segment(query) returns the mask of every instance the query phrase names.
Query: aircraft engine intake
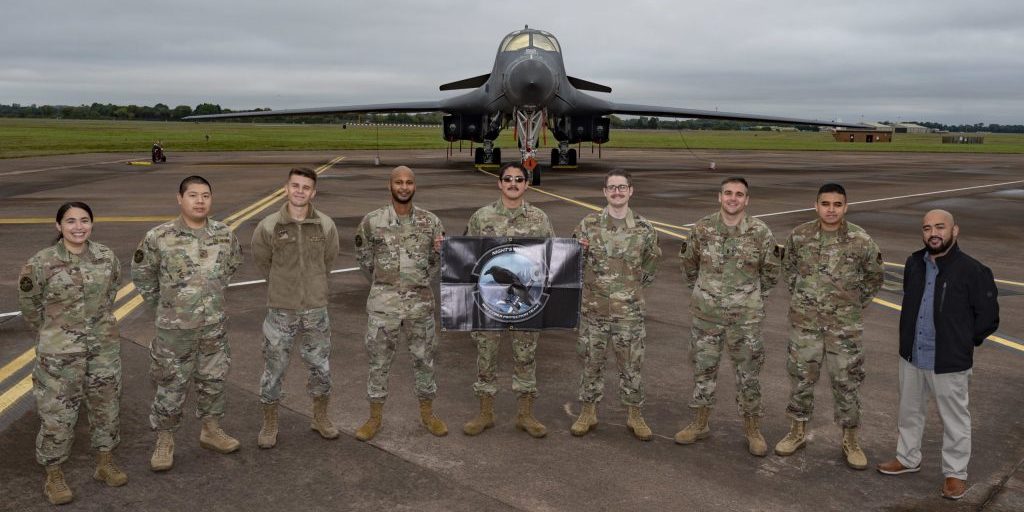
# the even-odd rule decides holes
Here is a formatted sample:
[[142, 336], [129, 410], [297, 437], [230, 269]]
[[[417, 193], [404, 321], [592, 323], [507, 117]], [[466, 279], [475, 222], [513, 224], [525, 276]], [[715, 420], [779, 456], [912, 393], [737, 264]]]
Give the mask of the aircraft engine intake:
[[599, 116], [563, 116], [554, 119], [550, 126], [556, 140], [572, 144], [583, 142], [593, 142], [599, 144], [607, 143], [609, 139], [610, 123], [610, 118]]

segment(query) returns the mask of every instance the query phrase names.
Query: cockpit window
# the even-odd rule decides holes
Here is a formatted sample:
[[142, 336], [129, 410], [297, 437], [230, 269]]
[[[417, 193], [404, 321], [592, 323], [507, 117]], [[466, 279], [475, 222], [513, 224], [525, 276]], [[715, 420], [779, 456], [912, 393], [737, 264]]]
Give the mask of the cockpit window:
[[557, 42], [554, 39], [544, 35], [535, 33], [533, 36], [533, 46], [539, 49], [547, 51], [560, 52]]
[[515, 36], [510, 39], [503, 45], [502, 50], [504, 52], [516, 51], [529, 46], [530, 34], [528, 33], [523, 33]]

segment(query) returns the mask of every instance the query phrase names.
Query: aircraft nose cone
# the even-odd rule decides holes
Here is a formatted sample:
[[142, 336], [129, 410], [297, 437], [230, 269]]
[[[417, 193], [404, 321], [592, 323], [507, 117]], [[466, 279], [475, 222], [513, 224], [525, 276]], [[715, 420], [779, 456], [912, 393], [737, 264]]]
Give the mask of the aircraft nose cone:
[[554, 75], [549, 67], [538, 59], [524, 59], [512, 65], [505, 77], [505, 91], [508, 98], [516, 105], [535, 107], [543, 107], [549, 102], [556, 92], [556, 83]]

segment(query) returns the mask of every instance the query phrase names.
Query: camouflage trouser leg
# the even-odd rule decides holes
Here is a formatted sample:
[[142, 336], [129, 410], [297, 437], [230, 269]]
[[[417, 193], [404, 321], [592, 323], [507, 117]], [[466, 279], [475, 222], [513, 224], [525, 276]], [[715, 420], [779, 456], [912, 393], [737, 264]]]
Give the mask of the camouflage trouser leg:
[[296, 337], [302, 338], [301, 356], [309, 371], [307, 382], [307, 391], [314, 397], [329, 394], [331, 389], [329, 358], [331, 353], [330, 322], [327, 307], [303, 311], [299, 311], [270, 308], [263, 324], [264, 343], [263, 350], [265, 365], [260, 381], [260, 402], [266, 404], [276, 403], [281, 397], [282, 381], [290, 360], [290, 352]]
[[823, 358], [830, 377], [835, 405], [834, 420], [843, 427], [854, 427], [859, 424], [860, 408], [858, 390], [865, 377], [863, 352], [861, 344], [862, 324], [812, 329], [806, 329], [794, 326], [791, 330], [787, 368], [791, 377], [792, 391], [787, 413], [791, 418], [802, 421], [810, 420], [813, 410], [813, 387], [819, 377]]
[[222, 322], [194, 329], [158, 329], [151, 346], [151, 374], [157, 389], [150, 415], [150, 425], [155, 430], [176, 431], [180, 425], [183, 405], [187, 394], [190, 381], [194, 379], [197, 397], [197, 417], [222, 417], [224, 412], [224, 384], [230, 365], [231, 357], [226, 335], [225, 326]]
[[736, 399], [740, 414], [746, 416], [763, 416], [762, 398], [759, 380], [759, 374], [764, 362], [765, 355], [760, 323], [739, 323], [725, 326], [694, 317], [691, 332], [691, 350], [694, 367], [694, 391], [690, 406], [695, 407], [704, 406], [711, 407], [715, 405], [715, 392], [723, 345], [728, 353], [735, 369], [737, 394]]
[[604, 380], [603, 373], [606, 360], [607, 347], [610, 341], [614, 351], [619, 372], [619, 396], [622, 403], [628, 406], [642, 406], [645, 400], [641, 371], [645, 350], [645, 338], [646, 332], [643, 320], [611, 319], [591, 319], [584, 316], [577, 345], [577, 352], [583, 362], [583, 370], [580, 380], [578, 399], [582, 402], [592, 403], [601, 401], [603, 397]]
[[392, 315], [369, 313], [365, 343], [369, 359], [369, 374], [367, 386], [367, 397], [370, 402], [382, 402], [388, 397], [388, 377], [400, 334], [404, 331], [413, 363], [416, 396], [420, 399], [433, 399], [436, 394], [436, 381], [434, 373], [434, 358], [437, 346], [433, 314], [423, 318], [413, 318], [397, 319]]
[[533, 331], [511, 331], [513, 359], [512, 391], [519, 395], [530, 395], [536, 397], [538, 393], [536, 378], [536, 362], [535, 355], [539, 337], [539, 332]]
[[437, 342], [434, 317], [433, 314], [423, 318], [407, 318], [402, 322], [413, 364], [415, 384], [415, 392], [418, 399], [423, 400], [427, 399], [433, 400], [436, 395], [437, 388], [434, 370], [434, 360], [437, 349]]
[[37, 356], [36, 366], [33, 372], [33, 393], [36, 399], [41, 425], [36, 441], [36, 459], [42, 465], [59, 464], [66, 461], [72, 447], [75, 427], [81, 403], [85, 400], [91, 431], [91, 446], [95, 449], [111, 450], [119, 444], [119, 401], [122, 389], [121, 376], [120, 345], [116, 342], [88, 354], [42, 354]]
[[[534, 331], [510, 331], [514, 363], [513, 369], [512, 390], [518, 394], [537, 395], [537, 388], [535, 371], [536, 367], [535, 355], [539, 333]], [[473, 388], [476, 395], [495, 395], [497, 391], [496, 379], [498, 350], [502, 332], [491, 332], [475, 331], [470, 334], [477, 346], [478, 352], [477, 364], [478, 368], [478, 379]]]
[[494, 396], [497, 392], [496, 376], [497, 372], [497, 359], [501, 332], [487, 332], [475, 331], [470, 334], [476, 345], [478, 352], [477, 362], [478, 376], [477, 380], [473, 385], [474, 392], [477, 396], [486, 395]]

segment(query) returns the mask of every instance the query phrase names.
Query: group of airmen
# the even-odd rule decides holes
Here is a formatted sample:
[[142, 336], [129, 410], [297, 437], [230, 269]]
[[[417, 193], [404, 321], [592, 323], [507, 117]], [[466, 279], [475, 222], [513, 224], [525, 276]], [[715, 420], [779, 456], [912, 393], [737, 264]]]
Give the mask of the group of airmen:
[[[791, 455], [806, 443], [805, 426], [813, 411], [813, 387], [825, 365], [831, 380], [836, 420], [844, 430], [842, 449], [847, 465], [864, 470], [868, 461], [856, 438], [859, 415], [858, 388], [863, 380], [862, 313], [883, 282], [882, 256], [865, 230], [845, 220], [847, 192], [837, 183], [822, 185], [815, 200], [816, 220], [797, 226], [781, 246], [765, 223], [745, 213], [750, 199], [747, 181], [738, 177], [724, 179], [718, 195], [720, 210], [699, 220], [680, 250], [683, 273], [691, 289], [694, 420], [674, 436], [678, 444], [689, 444], [709, 436], [718, 369], [724, 350], [733, 362], [737, 379], [737, 399], [750, 454], [764, 457], [769, 449], [758, 427], [764, 410], [758, 376], [766, 356], [761, 332], [767, 295], [781, 277], [791, 293], [787, 368], [793, 385], [786, 414], [793, 420], [788, 434], [774, 447], [779, 456]], [[46, 468], [44, 495], [54, 505], [73, 500], [61, 469], [69, 454], [80, 404], [85, 400], [97, 462], [93, 478], [115, 487], [128, 480], [110, 454], [119, 442], [119, 399], [122, 388], [119, 334], [112, 307], [121, 282], [119, 260], [110, 249], [89, 239], [94, 218], [88, 204], [73, 202], [62, 205], [56, 214], [58, 240], [32, 257], [21, 272], [19, 303], [25, 319], [39, 334], [33, 387], [41, 423], [36, 442], [37, 461]], [[201, 447], [221, 453], [235, 452], [241, 444], [219, 426], [224, 412], [224, 383], [232, 360], [225, 327], [225, 291], [243, 256], [233, 229], [209, 216], [213, 199], [211, 183], [198, 175], [183, 179], [177, 194], [180, 216], [148, 231], [131, 258], [132, 283], [155, 313], [156, 334], [150, 345], [152, 378], [156, 389], [148, 421], [157, 436], [150, 469], [163, 472], [173, 467], [175, 437], [190, 384], [195, 388]], [[328, 309], [328, 278], [339, 250], [339, 233], [330, 216], [313, 207], [318, 174], [299, 167], [288, 173], [285, 205], [262, 220], [252, 234], [252, 255], [267, 281], [268, 309], [263, 325], [265, 366], [259, 381], [263, 418], [257, 446], [271, 449], [277, 442], [282, 381], [295, 340], [301, 339], [300, 354], [308, 370], [307, 390], [313, 399], [311, 428], [328, 440], [340, 436], [329, 417], [331, 333]], [[445, 231], [438, 216], [413, 204], [416, 187], [414, 171], [403, 165], [389, 173], [391, 203], [364, 216], [353, 237], [358, 265], [371, 284], [367, 300], [368, 418], [355, 434], [360, 441], [371, 440], [381, 428], [390, 369], [399, 336], [404, 334], [412, 357], [422, 425], [435, 436], [447, 435], [447, 425], [434, 413], [436, 334], [432, 279], [438, 270]], [[602, 399], [607, 348], [612, 347], [619, 372], [619, 399], [628, 408], [627, 427], [637, 439], [648, 441], [653, 436], [641, 413], [645, 398], [641, 370], [645, 353], [644, 289], [654, 281], [661, 252], [653, 224], [628, 207], [634, 191], [630, 172], [615, 168], [604, 179], [605, 209], [586, 216], [572, 232], [583, 250], [583, 290], [577, 352], [583, 365], [578, 388], [580, 414], [569, 429], [574, 436], [584, 436], [598, 424], [597, 407]], [[537, 331], [472, 331], [478, 354], [475, 390], [480, 412], [463, 426], [464, 434], [475, 436], [494, 426], [498, 346], [503, 336], [511, 337], [513, 360], [512, 389], [518, 396], [516, 427], [539, 439], [548, 430], [535, 416]], [[545, 212], [525, 200], [530, 175], [519, 163], [509, 163], [498, 171], [499, 200], [477, 210], [469, 220], [466, 235], [490, 237], [554, 237], [554, 229]]]

